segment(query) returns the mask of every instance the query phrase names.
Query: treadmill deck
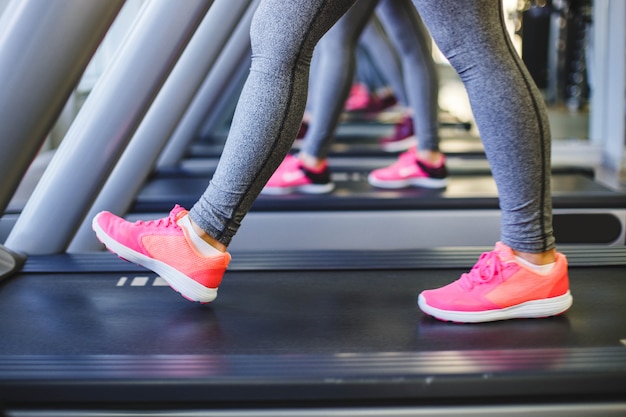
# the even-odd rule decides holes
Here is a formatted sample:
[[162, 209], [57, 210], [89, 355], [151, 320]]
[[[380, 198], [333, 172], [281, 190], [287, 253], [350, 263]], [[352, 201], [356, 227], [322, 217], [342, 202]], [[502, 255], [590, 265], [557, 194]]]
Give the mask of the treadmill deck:
[[562, 316], [544, 319], [520, 320], [468, 325], [444, 323], [423, 315], [416, 306], [416, 295], [423, 289], [444, 285], [468, 269], [453, 263], [448, 267], [410, 266], [400, 257], [396, 267], [346, 265], [330, 258], [326, 269], [296, 266], [271, 268], [271, 254], [261, 260], [266, 266], [235, 262], [225, 277], [217, 301], [207, 306], [187, 302], [153, 274], [105, 253], [97, 256], [105, 267], [95, 272], [84, 272], [90, 261], [81, 266], [79, 255], [73, 273], [67, 258], [60, 257], [64, 266], [55, 272], [38, 270], [37, 259], [0, 287], [0, 402], [53, 404], [92, 401], [146, 403], [193, 401], [204, 403], [276, 401], [335, 403], [342, 400], [382, 404], [392, 400], [406, 402], [471, 402], [514, 398], [525, 401], [532, 397], [608, 400], [622, 397], [626, 390], [626, 304], [622, 301], [626, 290], [624, 250], [613, 249], [614, 257], [605, 265], [588, 266], [587, 261], [573, 262], [570, 275], [574, 306]]

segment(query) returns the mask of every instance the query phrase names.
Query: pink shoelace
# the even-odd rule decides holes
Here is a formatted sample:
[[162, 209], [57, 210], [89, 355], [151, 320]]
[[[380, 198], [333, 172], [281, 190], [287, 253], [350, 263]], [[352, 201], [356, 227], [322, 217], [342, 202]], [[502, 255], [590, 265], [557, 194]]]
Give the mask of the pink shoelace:
[[162, 227], [160, 226], [167, 227], [173, 226], [175, 227], [179, 227], [177, 223], [178, 215], [181, 211], [185, 211], [185, 209], [177, 204], [170, 212], [167, 217], [151, 220], [146, 221], [142, 220], [138, 220], [134, 223], [137, 225], [144, 225]]
[[503, 272], [507, 267], [508, 265], [502, 262], [498, 252], [494, 251], [488, 252], [482, 253], [476, 264], [474, 265], [469, 273], [464, 273], [458, 281], [461, 286], [466, 289], [470, 289], [477, 285], [488, 283], [494, 279], [503, 279]]

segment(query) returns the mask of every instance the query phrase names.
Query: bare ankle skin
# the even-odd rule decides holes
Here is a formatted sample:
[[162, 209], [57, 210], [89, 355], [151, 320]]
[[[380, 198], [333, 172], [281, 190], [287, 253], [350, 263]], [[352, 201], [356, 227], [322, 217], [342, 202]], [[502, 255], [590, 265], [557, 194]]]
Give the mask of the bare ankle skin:
[[440, 163], [442, 158], [443, 158], [443, 154], [442, 153], [438, 151], [428, 150], [418, 150], [417, 154], [419, 159], [422, 161], [429, 163], [433, 165], [436, 165]]
[[206, 242], [218, 250], [222, 252], [226, 252], [227, 247], [215, 239], [210, 236], [203, 230], [190, 218], [189, 219], [191, 224], [193, 228], [195, 233]]
[[516, 250], [513, 251], [515, 255], [523, 259], [536, 265], [543, 265], [555, 262], [556, 260], [556, 249], [552, 249], [544, 252], [538, 253], [532, 253], [516, 251]]
[[326, 160], [324, 159], [320, 159], [302, 152], [298, 153], [298, 158], [306, 168], [312, 169], [314, 170], [319, 168], [324, 164]]

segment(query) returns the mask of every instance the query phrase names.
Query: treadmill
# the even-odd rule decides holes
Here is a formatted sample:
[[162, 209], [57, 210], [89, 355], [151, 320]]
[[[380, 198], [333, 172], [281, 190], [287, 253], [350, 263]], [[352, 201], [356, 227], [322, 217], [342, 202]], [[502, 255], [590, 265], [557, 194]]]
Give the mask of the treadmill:
[[31, 256], [21, 272], [0, 287], [0, 409], [6, 416], [198, 416], [427, 416], [498, 416], [537, 413], [544, 416], [617, 416], [626, 413], [626, 303], [626, 249], [589, 247], [567, 249], [574, 306], [562, 316], [465, 325], [442, 322], [420, 313], [415, 298], [421, 290], [452, 282], [474, 262], [482, 247], [403, 251], [235, 252], [216, 301], [205, 306], [188, 302], [166, 286], [162, 279], [109, 253]]
[[[231, 249], [234, 259], [216, 302], [206, 306], [185, 302], [156, 276], [105, 252], [68, 254], [64, 250], [123, 146], [149, 106], [132, 100], [142, 93], [154, 97], [158, 83], [133, 85], [127, 80], [164, 80], [163, 74], [150, 70], [167, 66], [178, 47], [168, 43], [146, 58], [149, 68], [141, 68], [142, 62], [121, 60], [124, 74], [106, 88], [108, 95], [90, 95], [85, 136], [72, 131], [55, 157], [64, 163], [51, 164], [15, 225], [5, 244], [29, 256], [21, 271], [4, 277], [0, 290], [0, 413], [9, 416], [78, 416], [179, 415], [247, 416], [487, 415], [538, 412], [542, 415], [619, 415], [624, 413], [625, 351], [622, 341], [623, 315], [624, 247], [567, 247], [575, 305], [565, 315], [543, 320], [523, 320], [464, 326], [435, 321], [419, 313], [414, 300], [419, 291], [457, 279], [485, 248], [462, 248], [319, 251], [247, 251]], [[149, 2], [152, 19], [135, 26], [140, 32], [170, 35], [192, 32], [202, 11], [179, 7], [172, 2]], [[61, 32], [43, 29], [47, 19], [33, 19], [50, 39]], [[108, 138], [110, 126], [124, 126], [127, 130]], [[67, 15], [76, 21], [77, 16], [68, 5]], [[42, 115], [29, 111], [32, 120], [39, 121]], [[49, 213], [65, 213], [50, 222]], [[19, 51], [27, 56], [36, 47]], [[13, 137], [0, 136], [3, 145]], [[170, 26], [170, 18], [184, 27]], [[229, 8], [234, 3], [216, 1]], [[133, 95], [115, 94], [133, 90]], [[201, 9], [209, 3], [195, 3]]]

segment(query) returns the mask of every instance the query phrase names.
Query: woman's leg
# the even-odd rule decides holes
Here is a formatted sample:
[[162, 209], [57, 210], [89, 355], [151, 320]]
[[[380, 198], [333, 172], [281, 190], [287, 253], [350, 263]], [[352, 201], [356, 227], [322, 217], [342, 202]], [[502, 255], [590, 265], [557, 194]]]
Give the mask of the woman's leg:
[[533, 318], [554, 316], [565, 312], [572, 304], [566, 257], [555, 251], [555, 240], [553, 235], [550, 184], [550, 133], [543, 99], [511, 43], [503, 22], [501, 1], [487, 0], [460, 1], [456, 0], [414, 0], [435, 41], [464, 81], [476, 120], [499, 192], [501, 213], [501, 242], [496, 243], [494, 250], [483, 254], [473, 268], [449, 285], [420, 293], [418, 303], [423, 312], [443, 320], [459, 322], [481, 322], [517, 318]]
[[438, 97], [439, 83], [437, 70], [431, 52], [430, 37], [420, 18], [410, 0], [381, 0], [376, 12], [386, 31], [389, 35], [401, 58], [405, 89], [408, 99], [408, 103], [413, 112], [413, 118], [418, 144], [418, 149], [425, 151], [439, 151], [438, 116]]
[[129, 222], [108, 212], [97, 213], [92, 224], [97, 236], [109, 249], [123, 258], [152, 270], [166, 280], [170, 286], [189, 300], [206, 303], [214, 300], [230, 259], [226, 249], [246, 213], [272, 173], [283, 159], [295, 139], [303, 114], [306, 100], [309, 68], [314, 46], [328, 29], [349, 9], [354, 0], [263, 0], [257, 10], [251, 26], [252, 62], [250, 73], [240, 97], [226, 145], [213, 178], [204, 193], [190, 212], [177, 205], [166, 218], [149, 221]]
[[502, 241], [516, 251], [541, 254], [554, 248], [555, 240], [553, 236], [550, 185], [550, 133], [544, 101], [527, 70], [512, 45], [504, 26], [500, 1], [486, 0], [459, 1], [453, 0], [414, 0], [417, 9], [439, 47], [459, 74], [467, 89], [476, 121], [498, 189], [502, 214]]
[[353, 81], [356, 62], [356, 48], [360, 35], [372, 15], [378, 0], [357, 0], [356, 4], [326, 33], [317, 46], [316, 55], [318, 61], [317, 72], [312, 75], [314, 81], [311, 85], [310, 100], [310, 106], [313, 118], [301, 149], [302, 153], [319, 160], [326, 159], [336, 129]]
[[207, 189], [190, 211], [190, 217], [202, 230], [226, 247], [239, 228], [241, 222], [265, 184], [291, 147], [301, 122], [307, 97], [309, 69], [313, 49], [319, 40], [352, 5], [355, 0], [264, 0], [260, 4], [253, 20], [251, 29], [252, 61], [250, 73], [242, 91], [235, 113], [228, 139], [216, 171]]
[[354, 78], [356, 62], [356, 48], [360, 34], [372, 15], [378, 0], [358, 0], [355, 4], [324, 36], [316, 47], [314, 56], [315, 70], [311, 75], [309, 86], [310, 90], [308, 104], [311, 120], [301, 143], [300, 151], [297, 157], [289, 155], [281, 164], [268, 181], [262, 192], [266, 194], [285, 194], [296, 192], [318, 194], [331, 192], [334, 188], [327, 160], [328, 151], [334, 139], [334, 135]]
[[[396, 162], [388, 167], [375, 170], [369, 174], [368, 181], [374, 186], [384, 188], [400, 188], [410, 186], [434, 188], [444, 188], [447, 184], [447, 170], [445, 166], [445, 159], [439, 148], [438, 115], [438, 100], [439, 84], [437, 70], [431, 52], [430, 37], [414, 7], [409, 0], [382, 0], [377, 9], [377, 14], [397, 49], [401, 58], [405, 89], [409, 101], [410, 117], [406, 117], [393, 136], [382, 140], [383, 149], [400, 150], [410, 148], [407, 152], [401, 154]], [[415, 135], [417, 139], [417, 148], [415, 148]]]
[[[359, 46], [366, 50], [377, 70], [382, 76], [385, 81], [380, 87], [386, 87], [391, 89], [398, 102], [404, 107], [408, 106], [408, 99], [406, 95], [401, 61], [396, 48], [383, 28], [378, 18], [376, 12], [364, 29], [359, 40]], [[357, 73], [359, 68], [357, 64]]]

